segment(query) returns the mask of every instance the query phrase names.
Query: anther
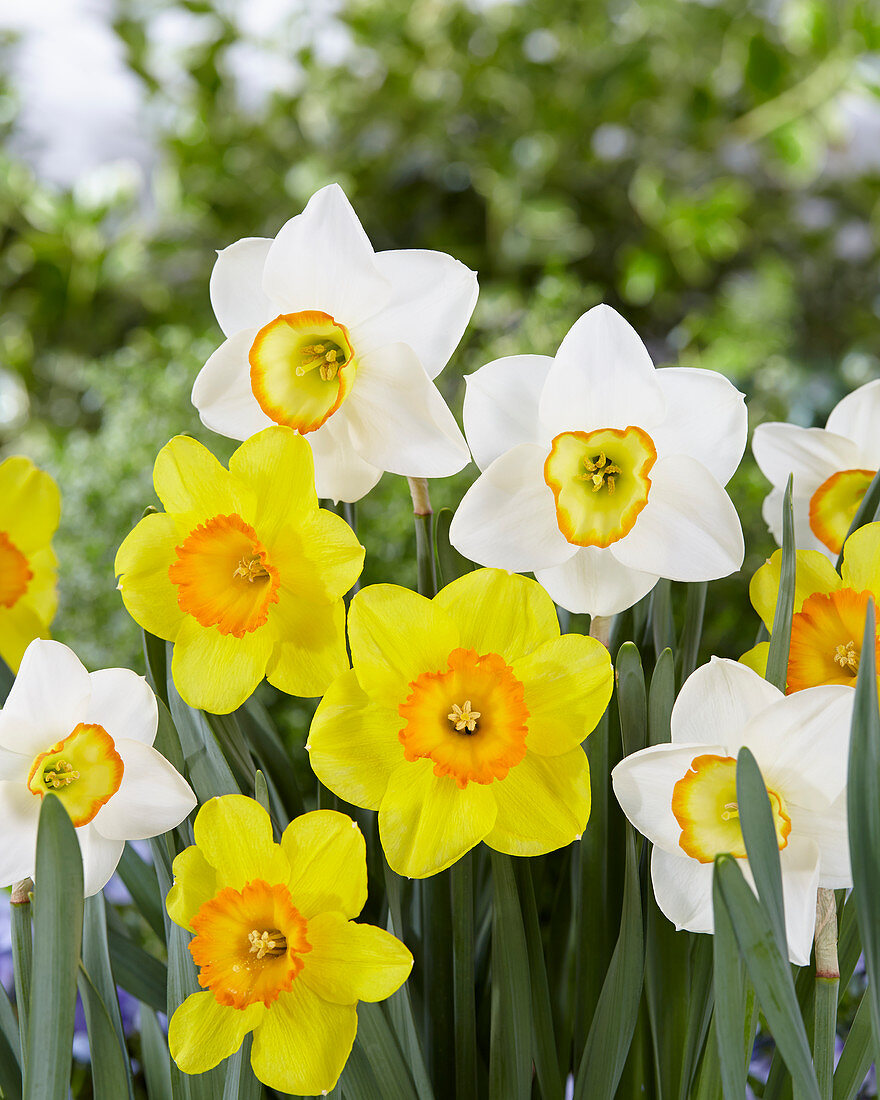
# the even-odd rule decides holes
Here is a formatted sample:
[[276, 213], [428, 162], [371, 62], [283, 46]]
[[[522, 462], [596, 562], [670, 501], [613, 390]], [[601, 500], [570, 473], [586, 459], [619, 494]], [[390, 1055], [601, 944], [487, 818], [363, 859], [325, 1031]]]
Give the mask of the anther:
[[254, 929], [247, 935], [250, 946], [249, 953], [256, 954], [258, 961], [266, 956], [277, 957], [287, 952], [287, 943], [285, 937], [279, 932], [274, 930], [270, 932], [265, 930], [261, 933]]
[[734, 817], [738, 817], [738, 806], [737, 802], [729, 802], [724, 805], [724, 810], [721, 814], [721, 821], [729, 821]]
[[452, 712], [447, 715], [448, 720], [453, 724], [456, 730], [460, 732], [465, 731], [469, 733], [475, 732], [477, 721], [481, 716], [481, 712], [477, 711], [471, 709], [471, 700], [466, 700], [462, 707], [452, 703]]
[[268, 578], [269, 574], [259, 557], [254, 557], [249, 559], [242, 558], [233, 573], [233, 577], [241, 577], [251, 582]]
[[854, 643], [851, 639], [844, 645], [838, 645], [835, 652], [834, 661], [842, 668], [849, 668], [852, 672], [857, 672], [859, 667], [859, 655], [855, 652]]
[[604, 452], [600, 452], [593, 460], [584, 459], [585, 472], [576, 475], [577, 479], [592, 482], [592, 492], [598, 492], [602, 487], [607, 487], [609, 494], [613, 494], [615, 487], [615, 475], [619, 475], [622, 471], [619, 467], [608, 460]]
[[46, 770], [43, 774], [43, 780], [45, 784], [53, 789], [59, 789], [68, 785], [80, 778], [80, 773], [72, 768], [74, 767], [67, 761], [63, 760], [58, 760], [54, 769]]

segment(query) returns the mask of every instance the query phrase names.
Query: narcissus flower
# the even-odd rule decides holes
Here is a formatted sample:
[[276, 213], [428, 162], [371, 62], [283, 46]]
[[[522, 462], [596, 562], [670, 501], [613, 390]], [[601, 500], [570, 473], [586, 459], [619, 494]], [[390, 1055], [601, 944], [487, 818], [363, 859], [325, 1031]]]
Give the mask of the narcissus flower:
[[189, 785], [153, 747], [158, 718], [156, 699], [143, 678], [126, 669], [107, 669], [89, 674], [71, 650], [56, 641], [35, 640], [27, 648], [18, 674], [0, 714], [0, 828], [4, 842], [0, 849], [0, 884], [7, 885], [33, 875], [40, 804], [45, 793], [53, 793], [61, 800], [75, 827], [82, 854], [85, 896], [97, 893], [112, 876], [127, 840], [151, 838], [177, 826], [197, 804]]
[[880, 379], [863, 385], [841, 400], [830, 413], [825, 429], [807, 428], [785, 423], [767, 423], [758, 426], [753, 433], [752, 448], [758, 466], [774, 487], [762, 503], [764, 519], [778, 544], [782, 543], [783, 499], [789, 476], [793, 474], [792, 503], [796, 547], [817, 550], [835, 561], [864, 494], [880, 466], [880, 433], [876, 430], [880, 417]]
[[189, 946], [204, 991], [190, 995], [174, 1013], [169, 1026], [169, 1047], [178, 1067], [190, 1074], [205, 1072], [236, 1051], [248, 1033], [253, 1032], [251, 1063], [257, 1079], [280, 1092], [311, 1096], [332, 1090], [351, 1051], [357, 1028], [357, 1001], [381, 1001], [396, 991], [409, 976], [413, 957], [403, 944], [380, 928], [354, 922], [367, 898], [365, 841], [353, 820], [329, 809], [307, 813], [290, 822], [278, 844], [274, 843], [270, 818], [257, 802], [240, 795], [225, 795], [204, 803], [194, 822], [195, 843], [173, 861], [174, 883], [166, 901], [169, 916], [178, 924], [196, 934]]
[[687, 679], [672, 711], [672, 743], [650, 747], [626, 757], [612, 770], [613, 791], [630, 822], [654, 844], [651, 863], [653, 889], [658, 906], [677, 929], [708, 933], [714, 930], [712, 902], [713, 859], [724, 852], [737, 857], [748, 880], [752, 882], [739, 820], [736, 789], [736, 755], [744, 745], [753, 752], [768, 791], [780, 854], [787, 938], [791, 960], [801, 966], [809, 963], [814, 929], [818, 886], [833, 889], [851, 886], [846, 805], [848, 742], [854, 693], [840, 686], [817, 687], [787, 697], [742, 663], [714, 658]]
[[532, 571], [557, 603], [572, 611], [608, 616], [626, 609], [650, 591], [660, 577], [685, 581], [710, 580], [736, 571], [743, 560], [743, 538], [737, 514], [724, 488], [741, 459], [746, 439], [746, 412], [741, 394], [717, 372], [684, 368], [656, 369], [638, 335], [615, 311], [603, 304], [585, 313], [565, 337], [555, 357], [522, 355], [490, 362], [468, 378], [464, 417], [467, 438], [482, 473], [462, 501], [450, 528], [451, 543], [473, 561], [514, 571]]
[[[858, 529], [845, 541], [840, 576], [824, 554], [813, 550], [797, 550], [796, 555], [795, 595], [787, 676], [787, 693], [825, 684], [840, 684], [854, 688], [859, 667], [868, 601], [880, 602], [880, 523], [872, 523]], [[778, 598], [782, 553], [780, 549], [755, 572], [750, 584], [750, 599], [771, 633]], [[769, 641], [758, 643], [740, 659], [763, 676], [766, 670]], [[876, 657], [880, 668], [880, 635], [878, 631]]]
[[58, 525], [60, 510], [60, 497], [57, 485], [47, 473], [38, 469], [24, 456], [13, 456], [0, 463], [0, 657], [13, 671], [17, 670], [26, 648], [33, 639], [46, 637], [57, 606], [56, 558], [50, 544]]
[[190, 705], [223, 714], [243, 704], [265, 675], [277, 688], [294, 695], [317, 696], [348, 664], [345, 646], [343, 596], [361, 573], [365, 551], [343, 519], [318, 507], [311, 454], [306, 442], [290, 428], [276, 426], [256, 434], [233, 453], [227, 471], [204, 446], [189, 437], [177, 436], [160, 451], [154, 467], [154, 487], [167, 512], [147, 515], [126, 538], [117, 554], [115, 567], [125, 607], [139, 624], [157, 636], [174, 642], [172, 674], [179, 693]]
[[324, 785], [355, 805], [378, 810], [380, 837], [391, 867], [401, 875], [424, 878], [448, 867], [481, 841], [497, 850], [517, 855], [538, 855], [567, 845], [583, 833], [590, 811], [589, 769], [581, 743], [603, 714], [612, 690], [611, 660], [602, 644], [589, 637], [561, 634], [552, 601], [536, 582], [496, 570], [477, 570], [449, 584], [432, 601], [394, 585], [373, 585], [355, 596], [350, 607], [349, 636], [354, 668], [333, 683], [316, 711], [308, 742], [312, 767]]
[[226, 339], [197, 377], [191, 398], [206, 426], [233, 439], [245, 439], [272, 423], [285, 424], [306, 435], [314, 452], [318, 496], [349, 501], [360, 499], [386, 470], [409, 476], [439, 477], [454, 474], [469, 461], [469, 452], [453, 416], [431, 380], [440, 373], [461, 338], [474, 307], [478, 293], [476, 275], [447, 254], [421, 250], [374, 251], [352, 207], [337, 184], [315, 193], [302, 213], [286, 223], [275, 238], [244, 238], [220, 252], [211, 279], [211, 301]]

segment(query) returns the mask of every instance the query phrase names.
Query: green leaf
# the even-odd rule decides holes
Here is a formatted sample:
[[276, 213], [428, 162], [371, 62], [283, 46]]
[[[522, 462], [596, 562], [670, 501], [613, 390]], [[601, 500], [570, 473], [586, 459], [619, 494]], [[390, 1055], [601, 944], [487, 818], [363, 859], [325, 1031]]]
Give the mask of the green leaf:
[[279, 794], [288, 820], [300, 815], [306, 810], [288, 753], [275, 728], [267, 710], [253, 695], [237, 713], [241, 725], [245, 735], [260, 759], [262, 769]]
[[779, 850], [769, 797], [758, 765], [752, 753], [746, 746], [738, 752], [736, 770], [736, 789], [739, 818], [749, 863], [759, 897], [770, 919], [780, 954], [784, 959], [788, 956]]
[[154, 868], [139, 856], [131, 844], [126, 843], [117, 870], [126, 888], [131, 896], [135, 907], [158, 937], [164, 942], [165, 930], [162, 901], [160, 897]]
[[[358, 1031], [356, 1044], [364, 1053], [376, 1079], [381, 1083], [383, 1100], [419, 1100], [399, 1045], [388, 1023], [382, 1005], [377, 1003], [359, 1002], [358, 1007]], [[362, 1100], [372, 1100], [371, 1095], [365, 1094]]]
[[478, 1095], [478, 1068], [475, 993], [474, 924], [473, 852], [467, 852], [450, 870], [450, 882], [452, 901], [453, 984], [455, 1031], [456, 1096]]
[[[863, 526], [880, 518], [880, 470], [874, 476], [858, 508], [844, 540], [844, 545], [847, 538], [855, 531]], [[836, 564], [839, 573], [843, 558], [842, 548]]]
[[78, 975], [78, 986], [85, 1014], [92, 1068], [93, 1085], [96, 1096], [120, 1098], [132, 1095], [129, 1074], [127, 1054], [120, 1045], [110, 1013], [105, 1002], [85, 968], [81, 964]]
[[10, 925], [15, 996], [18, 1013], [21, 1061], [22, 1069], [27, 1067], [27, 1038], [32, 980], [33, 952], [32, 906], [30, 900], [17, 901], [10, 902]]
[[684, 623], [680, 640], [678, 653], [679, 663], [679, 682], [683, 683], [697, 667], [707, 592], [707, 581], [687, 584], [687, 594]]
[[235, 713], [220, 715], [203, 712], [206, 720], [215, 735], [218, 744], [225, 758], [232, 770], [239, 788], [244, 791], [253, 789], [254, 779], [256, 767], [249, 747], [240, 727]]
[[269, 794], [269, 790], [264, 773], [259, 769], [255, 772], [254, 781], [254, 798], [262, 807], [267, 813], [271, 813]]
[[12, 671], [6, 663], [0, 657], [0, 707], [4, 704], [14, 682], [15, 677]]
[[[102, 1050], [107, 1049], [111, 1038], [115, 1040], [128, 1092], [134, 1094], [121, 1013], [109, 954], [105, 900], [102, 893], [84, 900], [82, 963], [78, 981], [85, 1011], [93, 1058], [93, 1069], [97, 1073], [95, 1050], [96, 1046], [91, 1039], [93, 1027]], [[101, 1072], [109, 1074], [107, 1080], [116, 1083], [116, 1062], [112, 1051], [106, 1050], [106, 1067], [100, 1057]], [[100, 1003], [96, 1003], [89, 990], [88, 998], [83, 990], [84, 981], [92, 987]], [[121, 1092], [98, 1089], [99, 1095], [122, 1096]], [[110, 1035], [105, 1034], [107, 1022], [112, 1030]]]
[[792, 489], [792, 479], [790, 475], [785, 493], [783, 507], [783, 539], [779, 589], [768, 653], [765, 679], [784, 693], [786, 687], [795, 587], [796, 558], [791, 497]]
[[149, 684], [153, 691], [164, 704], [168, 703], [166, 682], [168, 677], [167, 658], [167, 643], [163, 640], [148, 632], [142, 630], [142, 634], [146, 669], [146, 676]]
[[655, 586], [650, 597], [650, 614], [653, 640], [655, 653], [659, 655], [665, 648], [673, 648], [675, 644], [675, 631], [671, 600], [671, 581], [662, 578]]
[[874, 1059], [874, 1041], [872, 1032], [871, 1009], [871, 998], [866, 990], [861, 998], [834, 1074], [833, 1083], [833, 1100], [854, 1100], [863, 1082]]
[[620, 726], [624, 757], [645, 747], [647, 736], [647, 707], [645, 683], [639, 651], [633, 642], [625, 642], [619, 649], [616, 662], [616, 672]]
[[260, 1100], [263, 1090], [251, 1067], [250, 1054], [253, 1038], [253, 1033], [246, 1035], [240, 1048], [226, 1060], [225, 1069], [225, 1083], [223, 1093], [223, 1100]]
[[869, 600], [855, 694], [849, 755], [848, 780], [848, 823], [855, 904], [868, 979], [867, 995], [870, 1001], [874, 1033], [874, 1053], [880, 1055], [880, 922], [876, 919], [880, 908], [880, 714], [878, 710], [875, 651], [875, 604]]
[[574, 1088], [574, 1100], [613, 1100], [626, 1062], [638, 1016], [645, 968], [641, 896], [633, 830], [626, 825], [626, 863], [623, 902], [618, 939], [596, 1008], [587, 1041], [581, 1056]]
[[424, 514], [414, 513], [414, 518], [416, 541], [417, 567], [417, 588], [419, 593], [429, 598], [433, 597], [437, 591], [437, 582], [432, 534], [432, 524], [433, 514], [429, 512]]
[[714, 975], [714, 1028], [718, 1051], [724, 1100], [739, 1100], [746, 1095], [747, 1069], [752, 1046], [751, 1028], [745, 1033], [745, 1023], [749, 1016], [749, 990], [744, 966], [740, 958], [737, 940], [729, 915], [721, 897], [718, 875], [713, 873], [714, 936], [713, 941]]
[[437, 1094], [443, 1096], [454, 1091], [455, 1071], [454, 1000], [451, 899], [448, 875], [444, 873], [417, 882], [417, 890], [420, 901], [423, 935], [423, 946], [421, 962], [425, 992], [423, 1005], [424, 1037], [431, 1075]]
[[651, 678], [648, 703], [648, 740], [650, 745], [669, 743], [671, 739], [671, 715], [675, 697], [675, 679], [673, 651], [667, 647], [661, 653], [656, 662]]
[[490, 1100], [529, 1100], [531, 1093], [531, 996], [527, 947], [519, 901], [510, 856], [490, 849], [493, 884], [492, 974], [489, 1091]]
[[449, 537], [449, 530], [454, 513], [450, 508], [444, 508], [435, 514], [434, 531], [434, 539], [439, 583], [441, 587], [446, 585], [474, 569], [474, 564], [458, 552], [451, 544]]
[[40, 948], [34, 954], [27, 1043], [27, 1065], [24, 1094], [27, 1100], [48, 1100], [67, 1096], [70, 1080], [77, 975], [83, 919], [83, 875], [80, 848], [71, 820], [57, 796], [47, 793], [42, 800], [37, 836], [34, 905], [34, 939]]
[[147, 1088], [148, 1100], [172, 1100], [170, 1056], [167, 1039], [158, 1021], [156, 1013], [150, 1008], [142, 1005], [140, 1013], [141, 1057]]
[[167, 1006], [166, 988], [167, 984], [167, 969], [164, 963], [152, 956], [123, 933], [112, 927], [108, 930], [108, 946], [114, 975], [119, 985], [139, 1001], [157, 1011], [166, 1012]]
[[778, 1048], [791, 1073], [802, 1100], [820, 1100], [810, 1049], [796, 996], [789, 961], [779, 951], [776, 932], [771, 918], [746, 881], [735, 859], [728, 855], [719, 855], [715, 862], [715, 878], [719, 887], [717, 896], [725, 908], [758, 998], [759, 1003]]
[[184, 757], [179, 736], [170, 712], [164, 701], [157, 696], [158, 712], [158, 722], [157, 733], [154, 743], [154, 748], [164, 756], [179, 773], [183, 774], [185, 766]]
[[[0, 1094], [6, 1100], [20, 1100], [22, 1093], [22, 1078], [19, 1060], [20, 1056], [18, 1036], [11, 1042], [4, 1031], [0, 1031]], [[5, 998], [5, 993], [0, 989], [0, 998]]]

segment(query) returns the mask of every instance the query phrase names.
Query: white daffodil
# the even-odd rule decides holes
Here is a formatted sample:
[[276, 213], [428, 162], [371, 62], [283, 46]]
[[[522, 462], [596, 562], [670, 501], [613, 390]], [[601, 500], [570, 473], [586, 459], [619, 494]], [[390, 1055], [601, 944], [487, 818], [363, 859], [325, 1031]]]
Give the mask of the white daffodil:
[[821, 551], [835, 562], [863, 496], [880, 466], [880, 379], [863, 385], [842, 399], [829, 414], [825, 429], [807, 428], [785, 423], [764, 423], [753, 432], [752, 449], [758, 465], [773, 487], [763, 502], [763, 518], [778, 544], [782, 545], [782, 523], [784, 494], [789, 476], [793, 474], [792, 503], [796, 548]]
[[555, 357], [526, 354], [493, 361], [468, 377], [464, 411], [465, 429], [475, 460], [483, 472], [461, 502], [449, 532], [453, 545], [473, 561], [514, 571], [532, 571], [556, 602], [571, 611], [606, 616], [625, 610], [650, 591], [660, 577], [685, 581], [709, 580], [735, 572], [743, 560], [743, 538], [738, 516], [723, 487], [735, 471], [745, 447], [747, 427], [743, 396], [716, 372], [685, 368], [655, 369], [648, 352], [631, 326], [609, 306], [599, 305], [582, 316], [565, 337]]
[[851, 887], [846, 804], [848, 745], [854, 692], [839, 685], [809, 688], [786, 697], [745, 665], [713, 657], [710, 663], [696, 670], [684, 685], [671, 713], [672, 742], [647, 748], [625, 758], [611, 771], [615, 795], [629, 820], [653, 845], [651, 872], [656, 903], [677, 929], [713, 933], [712, 881], [714, 856], [727, 852], [737, 858], [747, 879], [752, 883], [738, 816], [736, 788], [736, 755], [744, 745], [754, 754], [769, 794], [780, 854], [787, 936], [791, 960], [801, 966], [809, 962], [815, 923], [817, 889]]
[[318, 496], [354, 502], [370, 490], [384, 471], [418, 477], [443, 477], [459, 471], [469, 460], [468, 448], [451, 412], [431, 380], [443, 369], [465, 330], [478, 295], [476, 274], [447, 254], [424, 250], [375, 251], [340, 186], [333, 184], [314, 194], [301, 214], [290, 219], [274, 238], [245, 238], [219, 252], [209, 286], [215, 315], [227, 339], [206, 363], [196, 380], [191, 397], [204, 424], [222, 435], [242, 441], [274, 423], [291, 426], [307, 437], [314, 455]]
[[37, 828], [42, 797], [49, 791], [60, 798], [74, 824], [82, 852], [85, 896], [98, 893], [111, 877], [121, 857], [125, 841], [153, 837], [178, 825], [197, 804], [192, 790], [174, 768], [152, 746], [157, 731], [158, 713], [155, 697], [143, 678], [126, 669], [106, 669], [89, 674], [72, 651], [56, 641], [35, 640], [27, 647], [16, 679], [0, 714], [0, 827], [4, 840], [0, 853], [0, 884], [6, 885], [34, 875]]

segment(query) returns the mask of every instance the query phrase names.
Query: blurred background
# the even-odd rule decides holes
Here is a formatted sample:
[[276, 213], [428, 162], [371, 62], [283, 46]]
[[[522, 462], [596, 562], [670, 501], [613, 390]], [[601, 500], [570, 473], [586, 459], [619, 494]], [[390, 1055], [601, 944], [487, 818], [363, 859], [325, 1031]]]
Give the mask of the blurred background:
[[[463, 376], [499, 355], [530, 351], [552, 354], [573, 320], [598, 301], [609, 301], [637, 327], [659, 364], [677, 363], [721, 370], [748, 396], [752, 425], [768, 418], [820, 424], [843, 393], [880, 374], [880, 16], [873, 4], [813, 0], [532, 0], [528, 3], [442, 0], [34, 0], [0, 3], [0, 454], [24, 452], [58, 478], [65, 503], [59, 536], [61, 606], [53, 631], [91, 666], [142, 665], [139, 633], [122, 608], [111, 570], [115, 549], [153, 497], [150, 469], [157, 450], [177, 431], [193, 432], [225, 459], [233, 446], [202, 428], [188, 398], [197, 371], [221, 339], [207, 296], [214, 251], [246, 235], [273, 235], [318, 187], [336, 179], [345, 188], [377, 248], [423, 247], [448, 251], [478, 271], [482, 291], [473, 322], [440, 383], [459, 411]], [[741, 576], [711, 586], [706, 650], [735, 656], [752, 643], [757, 621], [746, 603], [747, 578], [773, 547], [758, 511], [766, 485], [749, 456], [731, 486], [746, 530], [747, 560]], [[368, 550], [365, 579], [415, 583], [408, 488], [389, 475], [359, 509], [359, 533]], [[477, 471], [433, 484], [435, 506], [454, 505]]]

